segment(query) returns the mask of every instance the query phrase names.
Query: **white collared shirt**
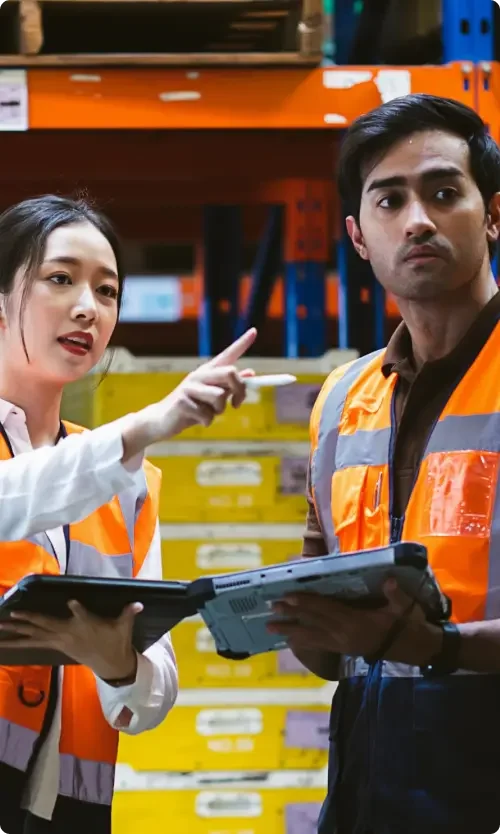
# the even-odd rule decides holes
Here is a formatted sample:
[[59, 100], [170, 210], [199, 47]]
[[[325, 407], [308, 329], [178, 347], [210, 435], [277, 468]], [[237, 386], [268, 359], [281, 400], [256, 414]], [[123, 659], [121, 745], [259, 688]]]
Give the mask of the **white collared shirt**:
[[[33, 450], [27, 430], [24, 411], [0, 398], [0, 420], [10, 441], [15, 458], [0, 462], [0, 541], [20, 541], [37, 532], [46, 532], [51, 541], [63, 574], [66, 568], [66, 546], [63, 525], [79, 521], [134, 483], [134, 477], [142, 465], [142, 455], [123, 465], [123, 443], [117, 423], [79, 434], [72, 434], [56, 446]], [[113, 726], [126, 706], [134, 714], [128, 727], [120, 731], [135, 734], [155, 727], [163, 721], [175, 702], [178, 690], [178, 674], [171, 640], [168, 634], [139, 657], [135, 684], [115, 689], [97, 678], [97, 686], [104, 717]], [[59, 788], [59, 743], [61, 731], [61, 708], [59, 699], [51, 729], [37, 759], [23, 804], [34, 815], [51, 820]], [[138, 577], [142, 579], [162, 579], [160, 531], [158, 523], [155, 535]]]

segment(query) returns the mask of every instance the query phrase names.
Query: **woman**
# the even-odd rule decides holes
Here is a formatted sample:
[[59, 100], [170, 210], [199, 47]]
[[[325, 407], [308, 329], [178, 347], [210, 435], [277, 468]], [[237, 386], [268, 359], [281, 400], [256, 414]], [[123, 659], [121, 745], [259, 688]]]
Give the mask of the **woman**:
[[[107, 220], [84, 203], [48, 195], [21, 203], [0, 215], [0, 594], [28, 573], [66, 573], [160, 579], [161, 555], [157, 512], [160, 483], [159, 471], [142, 458], [149, 444], [170, 438], [198, 422], [207, 426], [231, 399], [236, 408], [245, 399], [245, 385], [233, 364], [256, 339], [253, 329], [215, 359], [194, 371], [166, 399], [91, 432], [59, 420], [63, 386], [86, 375], [101, 360], [117, 322], [123, 274], [117, 239]], [[57, 648], [80, 664], [60, 670], [46, 667], [0, 667], [0, 828], [8, 834], [107, 834], [110, 830], [110, 812], [119, 731], [137, 733], [156, 727], [173, 707], [177, 693], [177, 671], [169, 635], [139, 656], [131, 644], [133, 621], [142, 606], [130, 605], [116, 622], [95, 618], [74, 602], [73, 616], [63, 627], [56, 619], [23, 614], [22, 621], [7, 624], [31, 646]]]

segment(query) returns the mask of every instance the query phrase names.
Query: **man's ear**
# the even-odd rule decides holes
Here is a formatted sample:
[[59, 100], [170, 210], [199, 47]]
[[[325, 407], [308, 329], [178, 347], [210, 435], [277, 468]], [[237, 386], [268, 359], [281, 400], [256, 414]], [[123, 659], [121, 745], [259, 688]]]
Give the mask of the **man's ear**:
[[487, 216], [487, 238], [490, 243], [497, 243], [500, 237], [500, 192], [496, 192], [491, 199], [489, 204]]
[[357, 253], [362, 259], [366, 261], [369, 259], [368, 254], [360, 228], [357, 222], [353, 216], [348, 216], [346, 219], [346, 225], [347, 231]]

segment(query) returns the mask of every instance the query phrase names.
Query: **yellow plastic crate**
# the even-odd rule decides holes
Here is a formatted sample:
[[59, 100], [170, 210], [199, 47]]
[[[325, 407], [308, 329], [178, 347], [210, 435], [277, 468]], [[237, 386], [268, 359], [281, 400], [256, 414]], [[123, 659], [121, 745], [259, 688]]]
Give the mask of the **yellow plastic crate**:
[[180, 684], [183, 689], [232, 687], [241, 688], [257, 687], [276, 688], [320, 687], [324, 685], [324, 681], [308, 672], [293, 655], [290, 650], [262, 654], [242, 661], [229, 661], [217, 655], [211, 634], [199, 617], [184, 621], [173, 629], [172, 637], [178, 663]]
[[[322, 358], [293, 360], [281, 359], [252, 359], [239, 365], [254, 367], [257, 373], [290, 373], [298, 376], [297, 384], [279, 389], [265, 389], [249, 392], [246, 403], [238, 410], [230, 408], [216, 420], [209, 429], [197, 425], [181, 435], [182, 440], [210, 439], [215, 440], [308, 440], [308, 422], [311, 409], [320, 387], [331, 370], [357, 357], [356, 351], [331, 351]], [[189, 372], [198, 366], [202, 360], [190, 359], [138, 359], [120, 349], [113, 364], [120, 372], [109, 373], [97, 387], [97, 377], [93, 375], [69, 387], [63, 402], [63, 413], [66, 418], [92, 427], [106, 423], [163, 398], [175, 388]]]
[[177, 705], [165, 722], [152, 732], [134, 736], [121, 735], [120, 742], [119, 761], [128, 764], [137, 770], [181, 772], [243, 770], [247, 771], [303, 769], [319, 769], [327, 764], [330, 707], [316, 704], [272, 705], [251, 705], [251, 696], [249, 705], [233, 704], [229, 706], [205, 706]]
[[[303, 525], [162, 525], [161, 529], [162, 543], [163, 577], [172, 580], [192, 580], [198, 577], [242, 570], [251, 570], [297, 558], [301, 554]], [[256, 687], [285, 688], [322, 686], [324, 682], [310, 673], [287, 651], [260, 655], [241, 662], [232, 662], [217, 656], [211, 636], [200, 617], [181, 622], [172, 632], [180, 673], [181, 686], [185, 689], [205, 687], [214, 688], [225, 686], [241, 688]]]
[[179, 580], [192, 580], [201, 576], [255, 569], [274, 564], [289, 561], [300, 556], [302, 549], [302, 536], [304, 531], [303, 514], [300, 525], [287, 525], [165, 525], [161, 527], [163, 573], [164, 579]]
[[229, 444], [205, 447], [201, 444], [164, 443], [151, 447], [147, 456], [163, 472], [163, 484], [159, 509], [160, 521], [164, 523], [198, 522], [202, 523], [245, 522], [304, 523], [306, 510], [305, 495], [308, 462], [308, 444], [293, 444], [277, 449], [271, 445]]
[[318, 817], [326, 792], [320, 788], [293, 788], [260, 790], [224, 789], [210, 787], [204, 790], [189, 790], [116, 792], [113, 804], [113, 834], [304, 834], [316, 834]]
[[[239, 409], [228, 408], [223, 414], [217, 417], [209, 429], [197, 425], [183, 434], [184, 440], [206, 438], [221, 440], [248, 439], [307, 440], [310, 412], [325, 378], [322, 374], [302, 376], [296, 384], [278, 389], [264, 389], [249, 392], [245, 404]], [[94, 421], [99, 425], [121, 417], [129, 410], [132, 401], [136, 410], [164, 397], [179, 385], [186, 374], [171, 373], [154, 374], [114, 374], [107, 377], [96, 392], [94, 402]]]

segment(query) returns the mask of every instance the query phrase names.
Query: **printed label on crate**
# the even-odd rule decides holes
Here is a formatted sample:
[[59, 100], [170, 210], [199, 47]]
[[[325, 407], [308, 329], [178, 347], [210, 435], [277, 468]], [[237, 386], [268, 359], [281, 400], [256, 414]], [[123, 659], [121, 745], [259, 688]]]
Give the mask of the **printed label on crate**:
[[285, 458], [281, 458], [281, 493], [288, 495], [304, 495], [306, 491], [308, 464], [309, 465], [308, 458]]
[[28, 123], [28, 100], [27, 75], [25, 70], [16, 69], [14, 70], [0, 70], [0, 131], [27, 131], [29, 126]]
[[263, 729], [263, 715], [261, 710], [256, 708], [249, 708], [247, 709], [224, 709], [202, 710], [198, 713], [196, 720], [196, 727], [198, 734], [204, 736], [227, 735], [256, 735], [262, 733]]
[[246, 392], [244, 405], [258, 405], [261, 401], [261, 393], [259, 389], [255, 388], [247, 387]]
[[327, 750], [329, 746], [329, 714], [326, 712], [291, 710], [287, 712], [286, 723], [286, 747], [307, 750]]
[[197, 630], [195, 639], [196, 643], [196, 648], [197, 652], [202, 653], [214, 653], [216, 650], [215, 642], [209, 630], [209, 629], [203, 627]]
[[259, 462], [233, 461], [229, 462], [219, 461], [205, 461], [197, 467], [196, 474], [196, 478], [198, 485], [206, 487], [223, 486], [260, 486], [262, 483], [262, 471]]
[[205, 818], [227, 818], [229, 817], [254, 818], [262, 816], [262, 801], [261, 797], [258, 793], [250, 792], [215, 792], [203, 791], [198, 794], [195, 801], [196, 814], [200, 817]]
[[297, 384], [295, 385], [276, 389], [276, 419], [279, 424], [308, 424], [313, 406], [321, 389], [321, 385], [317, 384]]
[[258, 543], [216, 543], [214, 544], [203, 544], [197, 548], [196, 557], [196, 563], [198, 568], [203, 571], [241, 569], [258, 569], [262, 564], [262, 549]]
[[313, 802], [305, 802], [301, 803], [290, 803], [285, 806], [285, 830], [286, 834], [316, 834], [318, 820], [321, 809], [321, 803]]
[[310, 674], [304, 665], [298, 660], [290, 649], [286, 649], [278, 652], [278, 674]]

